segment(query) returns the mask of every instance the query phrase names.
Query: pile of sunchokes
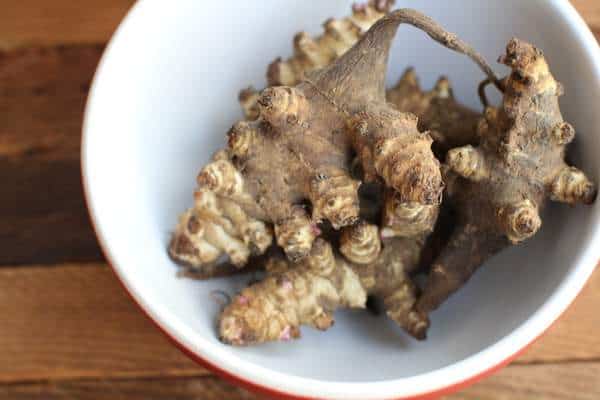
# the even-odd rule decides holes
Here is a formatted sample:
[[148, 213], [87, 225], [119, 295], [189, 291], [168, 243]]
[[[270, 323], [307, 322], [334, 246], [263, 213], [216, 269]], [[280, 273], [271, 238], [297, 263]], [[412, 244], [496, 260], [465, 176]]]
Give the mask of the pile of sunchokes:
[[[353, 7], [351, 17], [326, 20], [323, 34], [315, 39], [303, 31], [294, 38], [294, 55], [286, 60], [278, 58], [267, 67], [268, 87], [261, 91], [243, 89], [238, 97], [245, 117], [228, 131], [228, 142], [199, 173], [193, 206], [181, 216], [168, 249], [171, 258], [185, 268], [185, 275], [205, 279], [252, 269], [264, 270], [264, 278], [241, 291], [224, 308], [218, 320], [219, 337], [225, 344], [244, 345], [298, 338], [302, 324], [322, 330], [332, 327], [336, 308], [366, 308], [368, 295], [382, 300], [387, 316], [414, 338], [424, 340], [430, 323], [428, 315], [464, 284], [485, 261], [503, 249], [531, 238], [542, 227], [540, 212], [548, 199], [573, 205], [577, 203], [591, 204], [596, 198], [596, 188], [583, 172], [565, 163], [565, 150], [576, 134], [573, 126], [563, 120], [558, 99], [564, 89], [554, 78], [542, 51], [518, 38], [510, 41], [500, 61], [510, 69], [510, 74], [502, 80], [473, 48], [426, 16], [411, 9], [391, 10], [393, 0], [374, 0]], [[480, 93], [484, 108], [480, 113], [457, 102], [448, 78], [442, 76], [429, 92], [421, 89], [415, 70], [408, 68], [395, 87], [384, 89], [390, 47], [400, 23], [420, 28], [439, 44], [470, 57], [483, 71]], [[491, 83], [504, 95], [499, 107], [489, 106], [483, 90]], [[416, 284], [417, 274], [425, 277], [423, 285]]]

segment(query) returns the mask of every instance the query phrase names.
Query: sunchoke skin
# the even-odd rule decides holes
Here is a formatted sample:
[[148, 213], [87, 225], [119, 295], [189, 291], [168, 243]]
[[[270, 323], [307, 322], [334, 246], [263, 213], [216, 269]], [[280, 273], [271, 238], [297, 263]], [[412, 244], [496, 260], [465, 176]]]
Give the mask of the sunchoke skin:
[[221, 341], [237, 346], [300, 338], [300, 325], [307, 325], [322, 330], [330, 328], [334, 324], [333, 312], [340, 308], [365, 308], [368, 293], [383, 297], [388, 315], [410, 334], [419, 339], [424, 339], [429, 323], [427, 318], [414, 310], [418, 290], [407, 274], [417, 265], [422, 244], [416, 240], [395, 239], [385, 244], [375, 261], [369, 264], [355, 264], [333, 253], [331, 246], [325, 240], [317, 239], [310, 255], [292, 268], [287, 260], [271, 258], [265, 267], [270, 273], [266, 279], [243, 290], [225, 309], [219, 319], [219, 330]]
[[223, 254], [228, 254], [232, 264], [239, 268], [245, 265], [251, 255], [264, 253], [273, 241], [272, 229], [264, 223], [265, 215], [258, 207], [253, 207], [239, 175], [228, 160], [226, 153], [221, 151], [213, 155], [213, 162], [208, 165], [214, 167], [208, 178], [205, 173], [212, 168], [204, 169], [198, 180], [212, 179], [216, 182], [225, 181], [219, 187], [227, 189], [215, 192], [203, 184], [194, 194], [194, 206], [181, 216], [168, 249], [172, 259], [208, 277], [220, 274], [213, 266]]
[[399, 111], [413, 113], [419, 118], [418, 127], [420, 131], [428, 131], [434, 140], [433, 148], [436, 155], [443, 161], [449, 149], [466, 145], [476, 145], [479, 141], [477, 130], [482, 114], [461, 104], [454, 98], [452, 87], [447, 77], [440, 77], [433, 89], [427, 92], [421, 89], [418, 78], [414, 69], [408, 68], [395, 86], [387, 91], [387, 98]]
[[[324, 331], [333, 325], [333, 311], [339, 307], [363, 307], [366, 300], [366, 293], [360, 284], [358, 276], [344, 263], [338, 263], [329, 244], [320, 239], [315, 242], [310, 255], [299, 264], [279, 274], [272, 274], [262, 281], [243, 290], [225, 309], [220, 317], [219, 326], [221, 340], [226, 343], [239, 346], [269, 341], [288, 340], [300, 337], [300, 325], [309, 325]], [[270, 268], [282, 270], [288, 265], [285, 261], [271, 261], [280, 264]]]
[[429, 234], [433, 231], [439, 214], [439, 203], [429, 205], [412, 202], [407, 203], [403, 202], [396, 192], [385, 188], [385, 192], [381, 225], [382, 227], [381, 234], [383, 238], [402, 237], [417, 237]]
[[[387, 91], [387, 98], [399, 111], [412, 113], [418, 117], [418, 130], [423, 131], [428, 131], [433, 139], [433, 152], [440, 160], [444, 160], [447, 152], [450, 148], [470, 144], [475, 145], [479, 142], [477, 129], [482, 115], [458, 103], [454, 97], [452, 88], [448, 79], [444, 77], [440, 78], [433, 89], [428, 92], [422, 91], [416, 73], [413, 68], [408, 68], [402, 76], [396, 86]], [[383, 237], [412, 237], [416, 235], [429, 233], [433, 230], [438, 217], [439, 209], [437, 205], [426, 205], [418, 203], [404, 203], [394, 191], [386, 190], [381, 224]]]
[[379, 231], [376, 225], [369, 224], [365, 222], [349, 227], [343, 229], [341, 233], [340, 244], [340, 251], [345, 257], [349, 261], [356, 264], [370, 264], [377, 260], [381, 251], [381, 241]]
[[566, 145], [574, 138], [574, 130], [562, 117], [558, 101], [563, 89], [552, 75], [541, 51], [529, 44], [514, 38], [507, 46], [506, 54], [500, 60], [512, 69], [511, 75], [504, 80], [505, 92], [502, 106], [498, 109], [488, 108], [480, 127], [481, 142], [478, 147], [468, 146], [453, 149], [448, 154], [448, 196], [457, 213], [458, 223], [446, 247], [433, 264], [424, 292], [418, 303], [418, 309], [425, 314], [436, 308], [467, 281], [473, 273], [485, 260], [509, 245], [519, 243], [533, 236], [541, 226], [540, 211], [549, 199], [573, 205], [577, 203], [591, 204], [596, 196], [596, 188], [582, 172], [566, 164], [564, 158]]
[[[293, 39], [294, 55], [286, 61], [279, 57], [268, 66], [267, 77], [268, 86], [295, 86], [304, 80], [305, 74], [328, 65], [345, 53], [367, 32], [372, 25], [386, 14], [394, 4], [394, 0], [371, 0], [366, 3], [354, 4], [351, 16], [339, 20], [332, 18], [328, 19], [323, 25], [324, 31], [322, 35], [312, 38], [305, 32], [298, 33]], [[258, 100], [260, 96], [260, 92], [250, 87], [241, 91], [239, 95], [239, 100], [246, 119], [253, 120], [259, 117]]]

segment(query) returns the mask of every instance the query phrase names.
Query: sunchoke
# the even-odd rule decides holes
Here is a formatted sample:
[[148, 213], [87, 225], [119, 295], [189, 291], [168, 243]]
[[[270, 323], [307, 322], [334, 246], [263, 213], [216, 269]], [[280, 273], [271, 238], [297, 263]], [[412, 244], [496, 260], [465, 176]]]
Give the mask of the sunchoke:
[[[232, 264], [239, 268], [245, 265], [252, 253], [263, 254], [273, 241], [273, 233], [271, 227], [263, 222], [268, 217], [253, 201], [240, 183], [241, 178], [228, 159], [227, 152], [219, 151], [213, 157], [212, 165], [218, 167], [219, 174], [214, 175], [233, 183], [228, 191], [216, 192], [201, 186], [194, 194], [194, 206], [181, 216], [168, 248], [171, 258], [207, 277], [220, 274], [215, 265], [224, 253], [228, 255]], [[227, 172], [234, 175], [227, 177]]]
[[300, 325], [308, 325], [321, 330], [329, 329], [334, 323], [333, 311], [340, 308], [365, 308], [368, 293], [383, 297], [388, 316], [414, 337], [424, 339], [429, 323], [428, 319], [414, 310], [418, 290], [407, 274], [418, 264], [422, 242], [409, 239], [393, 239], [380, 246], [377, 228], [369, 225], [360, 225], [352, 229], [363, 231], [341, 237], [343, 241], [353, 241], [353, 244], [342, 245], [342, 249], [372, 248], [365, 253], [377, 255], [374, 260], [366, 264], [354, 263], [340, 255], [335, 255], [329, 243], [321, 239], [316, 241], [309, 256], [293, 267], [285, 259], [270, 259], [266, 268], [272, 272], [266, 279], [243, 290], [225, 309], [219, 319], [219, 328], [221, 340], [226, 343], [236, 345], [248, 345], [269, 341], [288, 340], [300, 337]]
[[542, 223], [540, 212], [548, 199], [573, 205], [577, 203], [591, 204], [596, 196], [596, 188], [581, 171], [566, 164], [564, 160], [566, 146], [575, 136], [575, 129], [562, 118], [558, 99], [563, 93], [562, 87], [553, 77], [543, 53], [532, 45], [517, 39], [509, 41], [505, 55], [499, 59], [513, 71], [503, 82], [504, 98], [500, 108], [488, 107], [479, 126], [481, 141], [477, 147], [469, 145], [451, 150], [447, 155], [448, 177], [448, 200], [455, 208], [458, 220], [449, 242], [432, 266], [425, 289], [418, 302], [418, 309], [425, 314], [436, 308], [467, 281], [477, 268], [487, 259], [505, 247], [525, 241], [538, 231]]
[[[409, 68], [404, 73], [396, 86], [387, 91], [387, 98], [399, 111], [412, 113], [418, 117], [418, 130], [423, 131], [428, 131], [433, 139], [432, 149], [437, 157], [443, 161], [449, 148], [470, 144], [474, 145], [478, 143], [478, 136], [477, 129], [481, 114], [462, 105], [456, 101], [449, 80], [445, 77], [441, 77], [431, 91], [425, 92], [421, 90], [416, 73], [413, 68]], [[408, 237], [431, 232], [438, 218], [439, 209], [437, 205], [426, 205], [415, 203], [404, 204], [395, 191], [386, 189], [382, 223], [382, 236], [387, 237], [401, 236]]]
[[[367, 181], [382, 181], [395, 192], [400, 205], [437, 207], [443, 188], [439, 163], [431, 151], [432, 140], [429, 135], [418, 131], [416, 116], [399, 112], [386, 102], [384, 84], [390, 46], [399, 24], [406, 23], [417, 26], [443, 45], [468, 55], [479, 63], [486, 73], [491, 74], [490, 69], [470, 47], [442, 29], [431, 19], [413, 10], [404, 9], [396, 11], [379, 20], [350, 50], [328, 67], [313, 72], [295, 87], [273, 87], [265, 89], [258, 100], [260, 115], [256, 121], [240, 121], [230, 130], [228, 147], [218, 159], [204, 167], [198, 178], [199, 192], [210, 192], [230, 201], [248, 216], [261, 222], [273, 223], [276, 241], [291, 260], [299, 260], [308, 254], [319, 231], [317, 224], [326, 219], [336, 229], [356, 223], [359, 217], [358, 182], [349, 175], [354, 151], [359, 156]], [[206, 258], [212, 262], [224, 252], [239, 259], [236, 264], [243, 265], [250, 252], [220, 241], [205, 250], [204, 241], [187, 240], [191, 237], [181, 224], [171, 247], [172, 258], [190, 263], [190, 256], [181, 257], [177, 249], [184, 248], [186, 254], [192, 253], [199, 268]], [[254, 246], [253, 238], [243, 240], [259, 253], [264, 252], [265, 246]], [[307, 211], [306, 202], [312, 210], [311, 214]], [[199, 217], [200, 227], [205, 225]]]

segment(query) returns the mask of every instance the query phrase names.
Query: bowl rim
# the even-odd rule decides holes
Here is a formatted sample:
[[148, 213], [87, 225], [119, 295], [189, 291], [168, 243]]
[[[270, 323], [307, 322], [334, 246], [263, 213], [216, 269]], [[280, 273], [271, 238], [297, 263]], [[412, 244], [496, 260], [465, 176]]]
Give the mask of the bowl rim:
[[[93, 79], [86, 104], [82, 129], [81, 154], [81, 174], [85, 198], [92, 224], [102, 250], [117, 279], [134, 302], [154, 325], [177, 347], [190, 358], [225, 379], [251, 390], [277, 398], [300, 399], [409, 399], [420, 400], [431, 399], [460, 390], [501, 369], [523, 353], [551, 327], [574, 301], [588, 281], [600, 259], [600, 226], [593, 229], [588, 245], [574, 264], [574, 268], [545, 303], [520, 326], [494, 344], [453, 364], [423, 374], [392, 380], [369, 382], [338, 382], [304, 378], [271, 370], [240, 359], [236, 356], [219, 350], [215, 344], [200, 340], [200, 344], [190, 343], [182, 333], [187, 328], [169, 319], [157, 304], [151, 304], [139, 294], [124, 273], [125, 268], [119, 264], [107, 238], [91, 189], [88, 140], [90, 128], [90, 119], [97, 95], [97, 89], [114, 46], [129, 30], [149, 0], [138, 0], [129, 11], [110, 40], [100, 61]], [[568, 0], [550, 0], [546, 5], [565, 20], [586, 52], [586, 61], [594, 66], [596, 84], [600, 86], [600, 48], [596, 39], [586, 23]]]

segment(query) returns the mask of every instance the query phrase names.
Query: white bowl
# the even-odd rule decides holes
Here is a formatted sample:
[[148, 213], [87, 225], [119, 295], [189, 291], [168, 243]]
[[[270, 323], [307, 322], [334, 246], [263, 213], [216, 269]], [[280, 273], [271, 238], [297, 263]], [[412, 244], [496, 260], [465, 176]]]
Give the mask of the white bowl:
[[[547, 329], [576, 297], [598, 262], [600, 247], [600, 206], [571, 208], [553, 204], [540, 234], [524, 245], [509, 249], [489, 262], [462, 290], [433, 315], [429, 339], [421, 344], [405, 336], [390, 321], [361, 312], [338, 312], [336, 327], [323, 334], [305, 328], [301, 341], [246, 348], [229, 347], [218, 342], [214, 324], [219, 307], [208, 294], [215, 289], [237, 291], [249, 278], [243, 277], [202, 282], [176, 278], [176, 268], [165, 253], [169, 236], [179, 213], [191, 204], [196, 175], [213, 150], [223, 145], [225, 132], [241, 114], [236, 100], [239, 89], [251, 84], [262, 88], [266, 64], [278, 55], [290, 55], [292, 34], [302, 29], [317, 33], [326, 17], [347, 15], [351, 1], [261, 0], [198, 1], [194, 0], [158, 1], [144, 0], [136, 5], [113, 38], [97, 72], [87, 107], [82, 148], [83, 174], [89, 207], [103, 250], [130, 294], [159, 327], [192, 357], [244, 385], [272, 394], [297, 398], [374, 399], [431, 396], [457, 389], [509, 362]], [[544, 50], [556, 76], [565, 85], [566, 95], [562, 100], [564, 115], [579, 131], [570, 156], [598, 183], [600, 176], [600, 112], [600, 51], [595, 39], [569, 2], [558, 0], [467, 0], [442, 2], [434, 0], [397, 1], [397, 6], [419, 8], [465, 39], [493, 62], [513, 35], [532, 42]], [[483, 76], [470, 61], [439, 46], [413, 28], [401, 27], [391, 59], [389, 80], [392, 84], [407, 65], [415, 65], [425, 86], [430, 86], [441, 72], [449, 75], [461, 100], [477, 108], [476, 85]], [[497, 71], [503, 75], [507, 71], [497, 64]]]

